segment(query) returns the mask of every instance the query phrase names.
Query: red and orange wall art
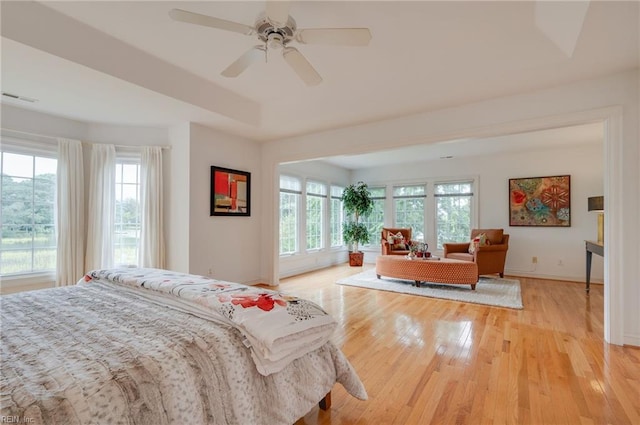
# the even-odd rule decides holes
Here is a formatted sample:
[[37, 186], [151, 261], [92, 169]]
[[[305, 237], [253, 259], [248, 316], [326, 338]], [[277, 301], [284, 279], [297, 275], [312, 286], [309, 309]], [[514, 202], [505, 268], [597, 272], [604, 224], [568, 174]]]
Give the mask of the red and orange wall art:
[[556, 176], [521, 178], [509, 179], [509, 198], [510, 226], [534, 226], [571, 227], [571, 210], [570, 175]]
[[211, 196], [210, 215], [239, 215], [250, 216], [250, 173], [221, 167], [211, 166]]

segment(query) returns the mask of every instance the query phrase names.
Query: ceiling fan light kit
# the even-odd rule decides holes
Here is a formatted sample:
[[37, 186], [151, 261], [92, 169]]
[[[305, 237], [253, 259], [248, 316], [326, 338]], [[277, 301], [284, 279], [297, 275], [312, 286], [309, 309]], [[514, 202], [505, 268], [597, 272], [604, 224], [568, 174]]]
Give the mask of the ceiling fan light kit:
[[267, 48], [273, 50], [278, 49], [282, 49], [284, 46], [284, 39], [281, 34], [277, 33], [273, 33], [269, 34], [266, 44], [267, 44]]
[[170, 18], [176, 21], [209, 27], [256, 37], [262, 44], [255, 46], [246, 52], [224, 70], [221, 75], [232, 78], [238, 76], [254, 62], [261, 57], [266, 57], [267, 50], [281, 50], [285, 61], [293, 70], [303, 82], [310, 86], [316, 85], [322, 82], [322, 78], [308, 60], [294, 47], [288, 45], [292, 42], [303, 44], [316, 44], [363, 47], [368, 45], [371, 38], [371, 34], [368, 28], [335, 28], [297, 29], [296, 21], [289, 15], [290, 1], [266, 1], [266, 12], [261, 14], [256, 21], [254, 27], [218, 18], [178, 9], [172, 9], [169, 13]]

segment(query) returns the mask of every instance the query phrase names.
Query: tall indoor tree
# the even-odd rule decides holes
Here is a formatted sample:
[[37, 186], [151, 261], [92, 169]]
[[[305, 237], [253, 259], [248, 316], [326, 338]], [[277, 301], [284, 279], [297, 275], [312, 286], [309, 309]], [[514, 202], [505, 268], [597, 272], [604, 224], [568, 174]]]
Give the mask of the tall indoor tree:
[[345, 187], [342, 195], [342, 199], [345, 211], [348, 215], [348, 219], [343, 223], [343, 238], [346, 244], [351, 245], [349, 256], [350, 266], [362, 266], [364, 254], [359, 249], [359, 244], [364, 244], [369, 242], [369, 235], [368, 230], [365, 224], [360, 222], [360, 217], [367, 217], [373, 211], [373, 200], [367, 186], [363, 181]]

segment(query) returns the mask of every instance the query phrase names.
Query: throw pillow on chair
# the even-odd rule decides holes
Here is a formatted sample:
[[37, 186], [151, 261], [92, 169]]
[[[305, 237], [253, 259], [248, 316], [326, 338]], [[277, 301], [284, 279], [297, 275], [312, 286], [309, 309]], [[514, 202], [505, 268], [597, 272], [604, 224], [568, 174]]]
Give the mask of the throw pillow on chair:
[[475, 238], [470, 241], [468, 252], [471, 254], [473, 254], [477, 248], [477, 247], [490, 245], [491, 244], [487, 237], [486, 233], [482, 233], [478, 235]]
[[404, 236], [401, 232], [399, 232], [396, 234], [389, 233], [388, 241], [393, 251], [394, 250], [405, 250], [407, 249], [406, 242]]

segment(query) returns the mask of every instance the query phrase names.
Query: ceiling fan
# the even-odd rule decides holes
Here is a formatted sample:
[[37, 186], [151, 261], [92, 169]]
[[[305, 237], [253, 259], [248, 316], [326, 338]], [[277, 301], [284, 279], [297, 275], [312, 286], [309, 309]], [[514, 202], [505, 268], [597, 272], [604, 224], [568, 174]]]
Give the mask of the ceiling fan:
[[324, 28], [298, 29], [295, 20], [289, 15], [290, 1], [267, 0], [266, 5], [266, 11], [258, 16], [254, 26], [247, 25], [179, 9], [173, 9], [168, 13], [172, 20], [205, 26], [257, 37], [261, 43], [251, 48], [220, 73], [226, 77], [237, 77], [255, 61], [262, 57], [266, 57], [268, 50], [282, 50], [283, 57], [288, 64], [307, 85], [312, 86], [320, 83], [322, 78], [307, 59], [294, 47], [289, 44], [295, 42], [302, 44], [317, 44], [351, 46], [367, 46], [371, 38], [371, 34], [368, 28]]

